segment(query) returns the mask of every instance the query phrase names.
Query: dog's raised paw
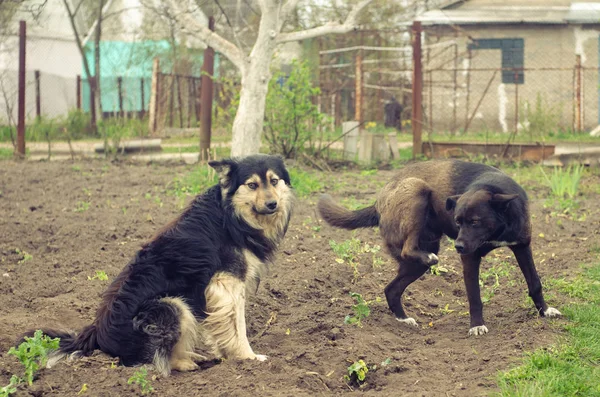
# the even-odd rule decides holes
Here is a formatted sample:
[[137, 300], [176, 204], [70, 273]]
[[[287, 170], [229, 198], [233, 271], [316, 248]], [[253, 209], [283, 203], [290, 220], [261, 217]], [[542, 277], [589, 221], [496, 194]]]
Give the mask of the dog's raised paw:
[[255, 357], [256, 360], [263, 362], [267, 360], [268, 358], [268, 356], [264, 355], [256, 354]]
[[555, 317], [560, 316], [562, 315], [560, 311], [552, 307], [548, 307], [548, 309], [543, 313], [545, 317]]
[[431, 266], [436, 265], [438, 262], [439, 264], [439, 259], [437, 255], [433, 253], [429, 253], [428, 256], [428, 265]]
[[474, 336], [483, 335], [489, 332], [486, 326], [484, 325], [481, 326], [471, 327], [468, 333], [469, 336], [476, 335]]
[[410, 317], [404, 319], [396, 318], [397, 321], [404, 323], [408, 325], [414, 326], [418, 326], [417, 322], [412, 318]]

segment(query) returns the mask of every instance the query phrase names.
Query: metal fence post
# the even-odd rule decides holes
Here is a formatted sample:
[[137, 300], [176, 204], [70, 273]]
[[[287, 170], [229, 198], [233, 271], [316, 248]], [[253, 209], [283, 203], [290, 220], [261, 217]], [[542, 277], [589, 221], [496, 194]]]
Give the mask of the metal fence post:
[[422, 63], [422, 58], [421, 35], [422, 29], [421, 22], [415, 20], [412, 27], [413, 68], [412, 97], [412, 122], [411, 120], [413, 136], [413, 158], [416, 158], [417, 156], [422, 154], [422, 90], [423, 86]]
[[19, 26], [19, 53], [18, 86], [18, 116], [17, 139], [17, 155], [24, 159], [26, 151], [25, 144], [25, 116], [26, 72], [26, 21], [20, 21]]
[[76, 77], [76, 107], [79, 111], [81, 108], [81, 77], [82, 76], [78, 75]]
[[41, 117], [41, 103], [40, 82], [40, 71], [35, 69], [34, 73], [35, 81], [36, 103], [36, 118], [39, 120]]

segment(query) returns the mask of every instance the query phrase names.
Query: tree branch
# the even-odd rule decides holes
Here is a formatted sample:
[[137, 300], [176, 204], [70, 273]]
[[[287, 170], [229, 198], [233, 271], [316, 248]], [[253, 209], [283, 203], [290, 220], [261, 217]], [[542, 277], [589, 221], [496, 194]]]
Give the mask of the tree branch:
[[[279, 43], [283, 43], [293, 41], [299, 41], [317, 37], [328, 34], [340, 34], [349, 32], [357, 28], [357, 18], [360, 13], [372, 0], [362, 0], [349, 13], [344, 23], [334, 22], [333, 21], [321, 26], [303, 31], [284, 33], [279, 34], [276, 40]], [[288, 3], [293, 4], [295, 0], [289, 0], [284, 7], [285, 9]]]
[[170, 7], [174, 12], [174, 17], [182, 29], [187, 31], [194, 35], [206, 44], [225, 56], [243, 73], [246, 68], [245, 56], [241, 49], [234, 44], [212, 31], [206, 26], [201, 25], [191, 14], [190, 10], [180, 10], [180, 1], [176, 0], [167, 0]]

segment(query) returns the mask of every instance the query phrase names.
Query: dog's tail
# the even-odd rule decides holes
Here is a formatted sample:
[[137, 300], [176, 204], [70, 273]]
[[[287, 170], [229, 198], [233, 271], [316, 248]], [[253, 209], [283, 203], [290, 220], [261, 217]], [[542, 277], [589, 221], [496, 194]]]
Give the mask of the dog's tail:
[[321, 215], [326, 222], [332, 226], [348, 229], [353, 229], [369, 227], [374, 227], [379, 225], [379, 214], [374, 205], [354, 211], [349, 210], [335, 203], [331, 196], [325, 194], [320, 197], [318, 204], [318, 208]]
[[[41, 329], [43, 334], [51, 338], [60, 338], [59, 349], [49, 353], [47, 365], [48, 368], [52, 367], [58, 361], [70, 354], [75, 353], [79, 355], [90, 355], [95, 349], [99, 348], [97, 341], [97, 331], [95, 325], [88, 325], [79, 334], [72, 331], [51, 329]], [[31, 330], [22, 335], [18, 341], [16, 346], [25, 341], [25, 337], [32, 337], [36, 330]]]

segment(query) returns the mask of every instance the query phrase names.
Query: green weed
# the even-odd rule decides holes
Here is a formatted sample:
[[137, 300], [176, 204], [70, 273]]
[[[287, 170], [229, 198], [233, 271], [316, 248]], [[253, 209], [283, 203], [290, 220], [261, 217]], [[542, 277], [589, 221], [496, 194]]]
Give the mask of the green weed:
[[545, 179], [547, 185], [551, 190], [552, 195], [557, 202], [561, 211], [576, 207], [575, 198], [578, 191], [580, 181], [585, 167], [582, 165], [571, 165], [566, 168], [555, 167], [552, 173], [549, 176], [540, 166], [540, 169]]
[[482, 301], [484, 304], [489, 302], [496, 292], [500, 287], [500, 280], [504, 278], [508, 278], [512, 272], [512, 267], [508, 262], [500, 261], [496, 263], [488, 270], [481, 272], [479, 282], [481, 288], [483, 289], [482, 294]]
[[148, 378], [148, 374], [146, 368], [143, 367], [139, 369], [128, 379], [127, 383], [131, 385], [132, 384], [136, 384], [140, 387], [142, 394], [152, 393], [154, 389], [151, 384]]
[[18, 264], [22, 264], [27, 261], [32, 259], [33, 257], [32, 255], [23, 250], [21, 250], [18, 248], [15, 249], [15, 253], [16, 253], [22, 257], [18, 262]]
[[367, 301], [363, 298], [361, 294], [357, 293], [350, 292], [351, 297], [353, 298], [356, 303], [352, 305], [352, 309], [355, 315], [347, 315], [344, 320], [344, 324], [354, 324], [358, 326], [358, 327], [362, 327], [362, 320], [370, 315], [370, 305], [374, 302], [381, 302], [381, 298], [377, 297], [375, 300]]
[[22, 382], [21, 381], [19, 377], [15, 375], [12, 375], [10, 379], [10, 383], [9, 384], [5, 386], [0, 388], [0, 397], [7, 397], [11, 394], [16, 393], [18, 385]]
[[76, 209], [75, 207], [74, 212], [84, 212], [88, 210], [89, 210], [91, 203], [87, 201], [78, 201], [76, 204]]
[[359, 385], [365, 381], [367, 374], [369, 370], [365, 362], [361, 359], [351, 364], [348, 368], [347, 366], [348, 375], [345, 375], [344, 377], [346, 381]]
[[43, 335], [41, 330], [36, 330], [33, 337], [25, 337], [25, 342], [21, 343], [16, 350], [13, 346], [8, 352], [8, 354], [16, 356], [25, 367], [24, 380], [31, 386], [33, 382], [34, 376], [38, 369], [45, 366], [47, 361], [49, 351], [58, 349], [59, 345], [59, 339], [55, 338], [53, 339], [45, 335]]
[[96, 270], [94, 276], [88, 276], [88, 280], [93, 280], [106, 281], [108, 280], [108, 276], [105, 271], [100, 270]]

